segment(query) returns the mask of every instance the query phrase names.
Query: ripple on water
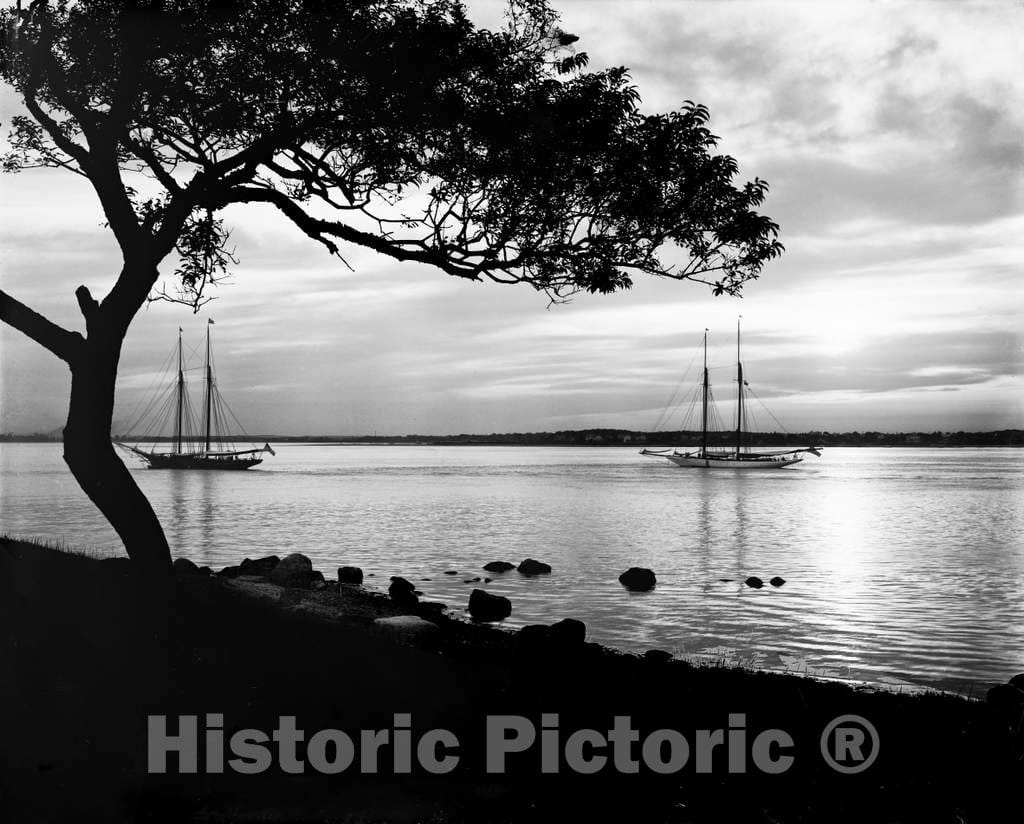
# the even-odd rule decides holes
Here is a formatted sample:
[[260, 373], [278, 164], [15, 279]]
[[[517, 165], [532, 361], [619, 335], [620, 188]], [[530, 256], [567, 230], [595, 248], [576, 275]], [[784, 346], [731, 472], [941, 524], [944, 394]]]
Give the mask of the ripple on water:
[[[1024, 671], [1024, 535], [1024, 467], [1013, 449], [828, 449], [821, 460], [759, 476], [690, 472], [641, 458], [631, 449], [382, 447], [282, 444], [276, 457], [247, 473], [135, 472], [165, 525], [175, 552], [216, 568], [235, 563], [242, 557], [303, 551], [329, 576], [339, 564], [361, 565], [382, 586], [393, 573], [420, 580], [426, 596], [462, 610], [484, 562], [535, 557], [553, 564], [554, 574], [527, 579], [515, 572], [495, 576], [488, 589], [513, 599], [512, 626], [573, 616], [587, 622], [589, 639], [632, 650], [660, 647], [701, 662], [738, 664], [902, 686], [912, 683], [964, 690]], [[0, 509], [5, 531], [115, 551], [118, 540], [70, 478], [54, 444], [3, 444], [0, 448]], [[654, 568], [660, 583], [651, 593], [627, 593], [616, 579], [629, 565]], [[749, 589], [741, 582], [750, 575], [786, 578], [783, 588]], [[443, 576], [454, 567], [466, 575]]]

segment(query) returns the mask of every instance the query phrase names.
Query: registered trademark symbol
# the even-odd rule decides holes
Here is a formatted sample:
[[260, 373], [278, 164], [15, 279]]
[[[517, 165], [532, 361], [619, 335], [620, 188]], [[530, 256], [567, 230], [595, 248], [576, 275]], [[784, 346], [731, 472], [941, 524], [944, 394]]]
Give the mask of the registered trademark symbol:
[[878, 733], [874, 726], [864, 718], [856, 715], [844, 715], [834, 719], [823, 730], [820, 740], [821, 753], [828, 765], [835, 771], [845, 774], [854, 774], [862, 772], [872, 765], [878, 756], [880, 745]]

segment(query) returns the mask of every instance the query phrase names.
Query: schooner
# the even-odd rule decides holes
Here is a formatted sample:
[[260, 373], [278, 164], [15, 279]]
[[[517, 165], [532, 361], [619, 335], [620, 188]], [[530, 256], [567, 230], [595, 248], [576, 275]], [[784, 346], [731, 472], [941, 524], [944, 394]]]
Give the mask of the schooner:
[[740, 353], [740, 324], [737, 320], [737, 399], [736, 422], [734, 443], [728, 447], [708, 447], [709, 409], [711, 390], [707, 360], [707, 330], [705, 329], [703, 343], [702, 417], [701, 442], [699, 449], [685, 452], [670, 449], [660, 450], [642, 449], [640, 454], [655, 457], [662, 457], [681, 467], [710, 469], [757, 470], [777, 469], [803, 462], [802, 453], [810, 453], [820, 457], [821, 447], [812, 446], [770, 451], [753, 451], [743, 443], [747, 413], [745, 391], [748, 385], [743, 376], [743, 368]]
[[[151, 469], [193, 469], [244, 470], [261, 463], [263, 453], [275, 454], [269, 444], [249, 449], [234, 449], [235, 441], [228, 431], [228, 416], [238, 423], [218, 391], [214, 376], [211, 353], [210, 327], [213, 323], [212, 319], [207, 322], [203, 404], [200, 423], [197, 427], [187, 389], [180, 327], [177, 346], [177, 375], [174, 384], [152, 400], [146, 410], [156, 408], [156, 425], [162, 429], [173, 422], [173, 433], [170, 450], [157, 451], [156, 441], [161, 440], [159, 433], [147, 441], [145, 434], [133, 444], [115, 442], [121, 447], [143, 458]], [[152, 441], [150, 449], [143, 449], [141, 444]]]

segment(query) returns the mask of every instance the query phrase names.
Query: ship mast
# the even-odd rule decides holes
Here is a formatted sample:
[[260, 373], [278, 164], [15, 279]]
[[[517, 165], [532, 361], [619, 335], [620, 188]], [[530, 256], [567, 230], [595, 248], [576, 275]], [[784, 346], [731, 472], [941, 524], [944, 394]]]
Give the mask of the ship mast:
[[740, 316], [737, 320], [737, 409], [736, 432], [736, 459], [740, 459], [742, 440], [742, 430], [744, 409], [743, 406], [744, 401], [743, 392], [743, 377], [742, 366], [740, 358]]
[[205, 438], [204, 451], [209, 453], [210, 447], [211, 423], [212, 381], [212, 371], [210, 359], [210, 326], [213, 320], [209, 320], [207, 327], [206, 340], [206, 378], [205, 401]]
[[709, 386], [709, 382], [707, 362], [707, 327], [704, 333], [704, 354], [703, 387], [702, 422], [702, 442], [700, 455], [703, 459], [707, 457], [707, 434], [708, 412]]
[[177, 410], [175, 436], [176, 447], [175, 451], [180, 454], [182, 451], [182, 423], [184, 392], [183, 361], [182, 350], [182, 331], [179, 326], [178, 357], [178, 364], [179, 368], [178, 372], [177, 393]]

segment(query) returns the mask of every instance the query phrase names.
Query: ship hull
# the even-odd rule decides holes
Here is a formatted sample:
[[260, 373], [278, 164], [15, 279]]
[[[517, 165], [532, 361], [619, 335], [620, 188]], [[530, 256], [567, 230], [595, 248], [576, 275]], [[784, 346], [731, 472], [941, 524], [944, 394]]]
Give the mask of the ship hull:
[[246, 470], [262, 462], [262, 458], [251, 458], [200, 456], [181, 454], [149, 454], [144, 456], [149, 464], [148, 469], [231, 470]]
[[786, 456], [763, 458], [743, 458], [710, 456], [706, 458], [682, 455], [663, 455], [671, 462], [677, 466], [685, 468], [716, 469], [738, 471], [759, 471], [779, 469], [794, 464], [802, 462], [802, 458]]

